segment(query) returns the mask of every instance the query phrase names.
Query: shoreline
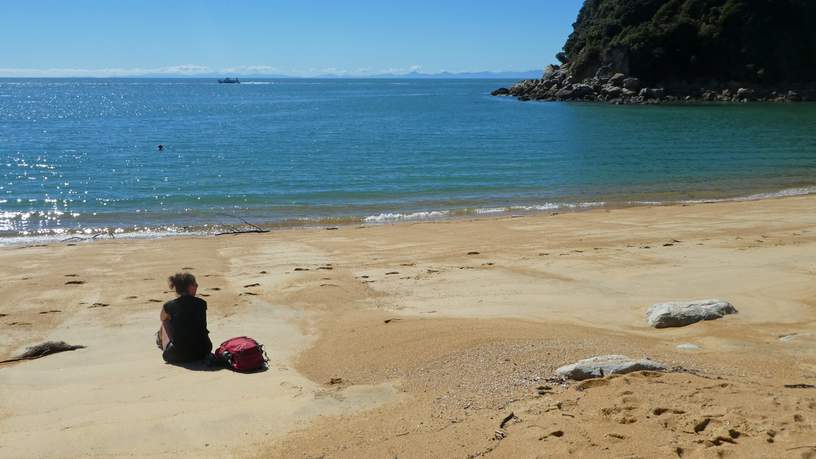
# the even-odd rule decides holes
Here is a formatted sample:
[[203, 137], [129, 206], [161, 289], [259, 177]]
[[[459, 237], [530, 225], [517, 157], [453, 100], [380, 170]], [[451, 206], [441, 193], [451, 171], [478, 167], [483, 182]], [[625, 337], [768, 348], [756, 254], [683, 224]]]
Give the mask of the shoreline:
[[[724, 454], [782, 457], [787, 449], [807, 444], [816, 430], [814, 391], [786, 389], [783, 384], [816, 384], [816, 305], [812, 271], [816, 260], [816, 195], [754, 201], [609, 209], [515, 218], [511, 216], [392, 225], [343, 226], [335, 230], [280, 231], [227, 238], [196, 237], [0, 248], [0, 359], [44, 340], [61, 340], [87, 348], [0, 367], [0, 455], [19, 457], [71, 457], [93, 455], [276, 457], [373, 457], [408, 456], [465, 457], [491, 451], [498, 456], [522, 456], [545, 445], [553, 456], [667, 456], [680, 447], [690, 456]], [[196, 371], [163, 364], [152, 340], [160, 304], [171, 296], [163, 278], [181, 269], [195, 274], [208, 305], [208, 324], [214, 345], [232, 336], [249, 335], [263, 343], [272, 359], [268, 371], [244, 376], [226, 371]], [[609, 353], [652, 358], [689, 372], [609, 378], [585, 386], [552, 380], [556, 367], [594, 355]], [[683, 328], [656, 330], [645, 324], [644, 311], [654, 302], [719, 297], [734, 303], [740, 314]], [[730, 428], [741, 433], [733, 444], [716, 440]], [[517, 416], [496, 439], [500, 421], [511, 412]], [[703, 433], [692, 428], [705, 418], [711, 426]], [[649, 442], [621, 441], [620, 437], [653, 439]]]
[[[652, 201], [646, 200], [611, 202], [602, 201], [546, 203], [539, 205], [514, 205], [478, 208], [393, 212], [363, 217], [359, 216], [333, 217], [261, 223], [247, 222], [234, 225], [217, 223], [191, 227], [183, 226], [181, 231], [174, 231], [167, 227], [137, 231], [98, 229], [78, 230], [62, 234], [34, 235], [0, 235], [0, 247], [15, 247], [36, 244], [47, 244], [97, 242], [103, 240], [146, 240], [170, 238], [193, 238], [231, 235], [234, 229], [235, 234], [243, 234], [243, 229], [251, 233], [255, 229], [271, 232], [291, 230], [309, 230], [330, 229], [357, 226], [377, 226], [410, 223], [427, 223], [453, 221], [470, 221], [497, 218], [514, 218], [540, 215], [647, 207], [666, 207], [735, 202], [747, 202], [816, 195], [816, 185], [806, 185], [798, 187], [736, 196], [664, 201]], [[236, 220], [242, 220], [241, 216], [236, 216]]]

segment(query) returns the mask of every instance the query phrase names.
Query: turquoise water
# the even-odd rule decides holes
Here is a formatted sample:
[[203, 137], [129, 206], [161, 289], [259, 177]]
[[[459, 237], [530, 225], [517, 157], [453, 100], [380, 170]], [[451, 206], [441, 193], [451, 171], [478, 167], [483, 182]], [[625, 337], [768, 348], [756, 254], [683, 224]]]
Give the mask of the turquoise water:
[[312, 225], [336, 222], [378, 222], [471, 215], [716, 199], [749, 199], [769, 195], [810, 193], [816, 183], [816, 105], [617, 106], [555, 103], [525, 103], [489, 96], [490, 90], [513, 82], [481, 80], [273, 80], [221, 86], [212, 80], [180, 79], [4, 79], [0, 81], [0, 236], [16, 238], [104, 232], [162, 234], [183, 231], [211, 231], [225, 224], [241, 223], [236, 216], [264, 225]]

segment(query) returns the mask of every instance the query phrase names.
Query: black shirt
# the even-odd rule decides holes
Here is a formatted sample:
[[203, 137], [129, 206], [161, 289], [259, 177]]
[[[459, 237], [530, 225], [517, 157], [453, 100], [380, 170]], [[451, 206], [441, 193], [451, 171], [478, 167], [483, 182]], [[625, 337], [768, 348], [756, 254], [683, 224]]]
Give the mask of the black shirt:
[[212, 350], [212, 344], [208, 336], [206, 313], [207, 303], [202, 299], [188, 295], [183, 295], [164, 304], [164, 311], [170, 316], [171, 342], [176, 351], [181, 355], [193, 358], [203, 358]]

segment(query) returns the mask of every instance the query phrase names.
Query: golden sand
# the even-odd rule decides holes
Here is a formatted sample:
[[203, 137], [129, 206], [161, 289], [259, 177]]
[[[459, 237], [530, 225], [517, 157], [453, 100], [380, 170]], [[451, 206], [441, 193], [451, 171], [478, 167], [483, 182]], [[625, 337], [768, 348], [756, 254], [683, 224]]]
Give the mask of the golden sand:
[[[266, 234], [101, 242], [0, 248], [0, 361], [44, 340], [62, 340], [88, 348], [0, 366], [0, 457], [472, 457], [723, 457], [811, 457], [816, 455], [816, 388], [785, 388], [787, 384], [816, 384], [816, 196], [761, 201], [604, 210], [568, 214], [378, 226], [283, 230]], [[247, 375], [165, 365], [153, 342], [161, 304], [172, 297], [165, 285], [166, 275], [183, 269], [195, 273], [208, 306], [212, 342], [247, 334], [265, 344], [271, 360], [268, 372]], [[646, 356], [683, 370], [662, 374], [633, 374], [579, 383], [553, 380], [555, 367], [598, 354]], [[655, 330], [645, 323], [645, 310], [658, 301], [722, 298], [735, 304], [740, 314], [683, 328]], [[700, 349], [677, 349], [684, 342]]]

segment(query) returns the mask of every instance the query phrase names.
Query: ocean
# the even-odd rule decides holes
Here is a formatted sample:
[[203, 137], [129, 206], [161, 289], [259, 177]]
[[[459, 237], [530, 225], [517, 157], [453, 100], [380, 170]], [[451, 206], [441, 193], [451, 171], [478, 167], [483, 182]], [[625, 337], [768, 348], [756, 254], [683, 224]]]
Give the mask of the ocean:
[[0, 79], [0, 243], [99, 235], [106, 237], [157, 236], [184, 233], [203, 234], [245, 227], [243, 220], [266, 227], [314, 226], [350, 223], [375, 224], [402, 221], [715, 200], [754, 199], [816, 192], [816, 104], [747, 104], [652, 106], [620, 106], [574, 103], [528, 103], [488, 95], [492, 89], [514, 83], [500, 80], [294, 79], [247, 81], [240, 84], [218, 84], [214, 79]]

